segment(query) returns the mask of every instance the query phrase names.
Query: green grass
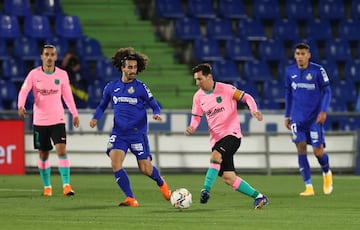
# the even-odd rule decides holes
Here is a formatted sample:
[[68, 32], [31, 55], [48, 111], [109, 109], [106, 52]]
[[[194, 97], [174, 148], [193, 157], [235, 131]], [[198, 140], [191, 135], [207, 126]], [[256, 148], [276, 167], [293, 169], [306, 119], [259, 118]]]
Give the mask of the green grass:
[[144, 229], [149, 230], [204, 229], [262, 229], [277, 230], [286, 229], [315, 230], [326, 229], [358, 229], [360, 223], [358, 202], [360, 198], [360, 177], [352, 176], [334, 176], [335, 188], [333, 194], [326, 196], [322, 194], [321, 189], [322, 177], [314, 176], [313, 180], [316, 193], [314, 197], [299, 197], [298, 193], [304, 189], [299, 175], [277, 175], [273, 176], [257, 175], [244, 175], [243, 179], [247, 180], [252, 186], [267, 194], [270, 200], [270, 204], [262, 210], [252, 210], [252, 199], [236, 192], [226, 186], [218, 179], [211, 193], [211, 198], [208, 204], [204, 205], [199, 203], [199, 191], [203, 182], [204, 175], [200, 174], [191, 175], [165, 174], [168, 184], [173, 188], [186, 187], [193, 193], [193, 203], [190, 209], [181, 211], [173, 208], [170, 203], [164, 200], [154, 182], [142, 175], [131, 173], [130, 178], [134, 192], [140, 204], [138, 208], [116, 206], [124, 197], [115, 183], [112, 174], [73, 174], [71, 179], [76, 196], [72, 198], [62, 196], [59, 176], [53, 172], [52, 180], [54, 197], [42, 197], [40, 179], [38, 175], [15, 176], [0, 176], [0, 223], [1, 229], [49, 229], [53, 230], [92, 229]]

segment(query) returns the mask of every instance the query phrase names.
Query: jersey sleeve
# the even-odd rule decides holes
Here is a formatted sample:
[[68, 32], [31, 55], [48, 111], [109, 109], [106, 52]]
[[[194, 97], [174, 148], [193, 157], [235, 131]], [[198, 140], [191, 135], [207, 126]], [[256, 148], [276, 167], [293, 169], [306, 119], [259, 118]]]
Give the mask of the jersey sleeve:
[[18, 102], [17, 104], [18, 108], [25, 107], [26, 100], [29, 93], [33, 86], [32, 75], [33, 77], [32, 70], [27, 76], [24, 81], [19, 92], [18, 97]]
[[192, 113], [190, 125], [191, 126], [196, 130], [199, 125], [200, 124], [203, 113], [203, 110], [201, 109], [199, 99], [198, 94], [195, 94], [193, 98]]
[[62, 85], [62, 96], [66, 105], [73, 116], [73, 117], [77, 117], [78, 115], [77, 109], [76, 106], [72, 92], [70, 84], [68, 75], [66, 74], [64, 78], [64, 82], [65, 81]]
[[108, 105], [111, 99], [111, 91], [113, 82], [110, 82], [104, 87], [102, 96], [101, 100], [98, 105], [93, 116], [94, 119], [99, 120], [102, 116]]

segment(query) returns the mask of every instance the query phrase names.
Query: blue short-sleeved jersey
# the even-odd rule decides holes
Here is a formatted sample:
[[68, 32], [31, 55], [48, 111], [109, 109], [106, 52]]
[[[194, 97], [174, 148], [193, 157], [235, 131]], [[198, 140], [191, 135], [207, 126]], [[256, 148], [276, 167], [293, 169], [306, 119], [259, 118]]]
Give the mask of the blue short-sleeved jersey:
[[326, 103], [322, 103], [325, 89], [330, 91], [329, 78], [324, 68], [320, 65], [310, 62], [308, 67], [305, 69], [299, 69], [296, 63], [287, 67], [285, 73], [285, 87], [286, 91], [285, 100], [286, 100], [285, 117], [289, 117], [294, 122], [303, 122], [309, 124], [315, 122], [320, 111], [325, 111], [326, 113], [327, 108], [321, 108], [329, 105]]
[[114, 122], [113, 133], [116, 133], [122, 136], [130, 135], [147, 134], [147, 118], [146, 105], [149, 105], [152, 109], [154, 114], [160, 114], [160, 108], [148, 87], [142, 82], [136, 79], [131, 82], [125, 83], [119, 80], [109, 82], [105, 87], [103, 91], [103, 96], [93, 116], [94, 119], [100, 119], [103, 113], [108, 106], [110, 100], [114, 111]]

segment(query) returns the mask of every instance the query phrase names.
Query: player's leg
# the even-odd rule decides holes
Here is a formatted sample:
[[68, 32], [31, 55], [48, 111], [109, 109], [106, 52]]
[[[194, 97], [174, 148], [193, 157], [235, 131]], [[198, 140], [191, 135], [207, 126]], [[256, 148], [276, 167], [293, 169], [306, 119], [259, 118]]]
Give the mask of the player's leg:
[[39, 155], [38, 166], [39, 173], [42, 181], [43, 187], [44, 187], [42, 195], [47, 196], [52, 196], [52, 189], [50, 177], [51, 175], [51, 168], [49, 160], [48, 161], [49, 156], [49, 152], [52, 148], [52, 146], [49, 133], [47, 127], [39, 126], [34, 126], [33, 133], [34, 148], [39, 150], [38, 151]]

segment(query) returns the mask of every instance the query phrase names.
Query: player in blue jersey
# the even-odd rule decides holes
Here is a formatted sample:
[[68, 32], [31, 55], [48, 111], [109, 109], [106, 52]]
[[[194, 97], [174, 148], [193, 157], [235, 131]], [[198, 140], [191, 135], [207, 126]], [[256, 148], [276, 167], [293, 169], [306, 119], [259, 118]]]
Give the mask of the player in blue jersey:
[[317, 159], [323, 172], [323, 194], [330, 194], [333, 189], [332, 173], [330, 169], [329, 161], [329, 157], [325, 150], [324, 123], [326, 119], [326, 115], [331, 99], [331, 92], [328, 75], [323, 67], [309, 61], [311, 56], [310, 47], [304, 43], [300, 43], [295, 46], [294, 56], [296, 63], [287, 67], [285, 73], [285, 86], [286, 90], [285, 97], [285, 125], [292, 133], [292, 140], [296, 146], [298, 154], [298, 161], [300, 172], [304, 181], [306, 188], [304, 192], [300, 193], [300, 196], [312, 196], [315, 194], [311, 178], [311, 171], [307, 156], [307, 144], [312, 145], [313, 152]]
[[148, 176], [156, 182], [166, 200], [170, 199], [171, 192], [167, 184], [160, 174], [158, 169], [151, 162], [152, 158], [149, 146], [148, 136], [147, 113], [146, 109], [148, 105], [153, 111], [153, 120], [162, 121], [160, 114], [160, 107], [147, 86], [142, 82], [136, 79], [137, 74], [145, 70], [148, 62], [148, 57], [142, 53], [134, 52], [133, 48], [120, 48], [112, 59], [112, 63], [122, 74], [119, 80], [109, 82], [105, 87], [103, 91], [103, 96], [90, 122], [90, 127], [94, 128], [111, 101], [114, 112], [114, 124], [107, 147], [107, 153], [110, 158], [116, 182], [119, 186], [126, 196], [125, 200], [118, 205], [121, 206], [139, 206], [131, 188], [129, 178], [126, 171], [123, 167], [123, 163], [128, 149], [136, 156], [139, 169], [144, 174]]

